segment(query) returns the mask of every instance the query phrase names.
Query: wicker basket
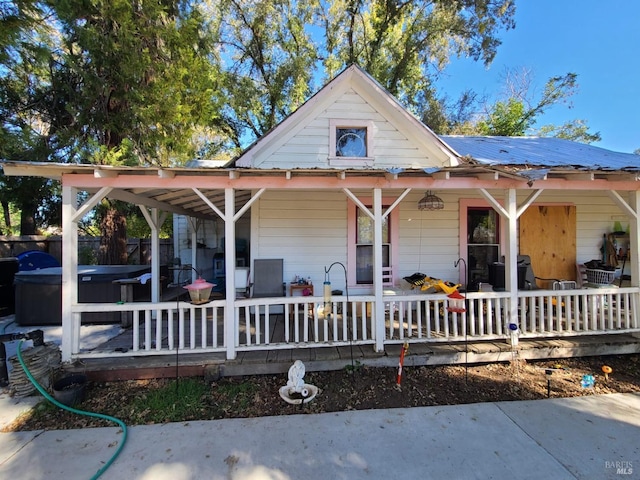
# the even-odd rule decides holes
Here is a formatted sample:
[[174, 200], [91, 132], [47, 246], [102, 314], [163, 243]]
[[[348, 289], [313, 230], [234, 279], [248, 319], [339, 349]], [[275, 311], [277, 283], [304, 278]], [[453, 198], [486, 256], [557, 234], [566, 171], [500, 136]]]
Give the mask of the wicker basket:
[[615, 275], [615, 271], [611, 271], [598, 269], [590, 269], [586, 269], [587, 282], [595, 284], [604, 285], [608, 285], [614, 282]]

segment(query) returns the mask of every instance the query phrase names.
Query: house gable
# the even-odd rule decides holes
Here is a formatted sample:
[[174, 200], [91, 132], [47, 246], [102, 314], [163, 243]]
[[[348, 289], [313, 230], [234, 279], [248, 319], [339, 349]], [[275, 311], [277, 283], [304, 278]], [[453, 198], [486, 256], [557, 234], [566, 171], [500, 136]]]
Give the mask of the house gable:
[[[381, 170], [443, 168], [457, 165], [457, 156], [442, 140], [406, 110], [387, 92], [357, 66], [351, 66], [341, 73], [307, 102], [251, 147], [235, 162], [237, 167], [265, 169], [370, 169]], [[366, 132], [366, 154], [356, 157], [336, 156], [336, 133], [352, 127]]]

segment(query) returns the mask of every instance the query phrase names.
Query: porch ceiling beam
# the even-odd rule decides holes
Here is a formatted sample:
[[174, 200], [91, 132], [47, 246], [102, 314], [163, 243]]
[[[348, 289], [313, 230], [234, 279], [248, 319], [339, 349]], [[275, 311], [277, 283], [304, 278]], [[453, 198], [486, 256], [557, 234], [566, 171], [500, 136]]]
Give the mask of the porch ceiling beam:
[[[235, 189], [253, 189], [262, 188], [293, 189], [316, 188], [322, 189], [397, 188], [442, 189], [475, 189], [479, 188], [490, 189], [528, 188], [526, 179], [511, 179], [487, 180], [470, 177], [452, 177], [448, 179], [438, 179], [433, 177], [400, 175], [397, 180], [386, 179], [382, 174], [378, 176], [373, 175], [349, 176], [340, 181], [336, 173], [329, 175], [296, 175], [288, 181], [284, 176], [260, 175], [252, 175], [246, 174], [234, 180], [220, 176], [177, 176], [172, 179], [141, 175], [121, 175], [115, 178], [95, 178], [91, 175], [79, 174], [63, 175], [63, 185], [76, 187], [82, 189], [97, 188], [108, 186], [115, 188], [151, 188], [172, 190], [197, 188], [220, 189], [231, 187]], [[606, 190], [633, 191], [639, 188], [639, 181], [615, 181], [597, 178], [591, 181], [576, 181], [558, 178], [549, 178], [535, 181], [536, 187], [547, 190]]]
[[98, 170], [94, 170], [94, 177], [97, 178], [114, 178], [118, 176], [118, 172], [110, 170], [106, 170], [100, 169]]
[[628, 203], [618, 192], [614, 191], [609, 191], [608, 194], [611, 199], [623, 210], [625, 214], [637, 220], [639, 212], [634, 211], [634, 210]]
[[450, 172], [448, 171], [439, 171], [441, 172], [436, 172], [430, 175], [435, 179], [438, 180], [449, 180], [450, 178]]
[[570, 178], [573, 180], [588, 181], [592, 181], [596, 179], [596, 176], [594, 172], [586, 172], [582, 173], [572, 174], [570, 177], [566, 176], [562, 178]]
[[154, 197], [156, 200], [161, 201], [169, 201], [173, 199], [179, 198], [183, 196], [185, 191], [181, 189], [181, 190], [168, 191], [168, 192]]
[[103, 187], [80, 207], [76, 211], [71, 218], [71, 221], [75, 223], [81, 219], [92, 209], [110, 193], [113, 189], [109, 187]]
[[[195, 212], [167, 203], [163, 203], [147, 197], [135, 195], [125, 190], [114, 189], [109, 195], [109, 197], [136, 205], [141, 204], [151, 208], [157, 208], [160, 210], [187, 216], [193, 216]], [[210, 218], [210, 215], [198, 215], [202, 218]]]
[[204, 202], [222, 219], [226, 218], [225, 217], [224, 213], [222, 213], [220, 209], [212, 202], [199, 190], [195, 188], [191, 189], [201, 198], [203, 202]]
[[174, 178], [175, 176], [175, 172], [167, 170], [161, 169], [159, 170], [158, 171], [158, 177], [161, 178]]
[[373, 212], [371, 212], [369, 208], [368, 208], [358, 199], [356, 195], [352, 193], [349, 189], [345, 188], [343, 188], [344, 193], [353, 201], [357, 204], [356, 205], [373, 220], [375, 221], [375, 220]]
[[481, 173], [476, 175], [476, 179], [477, 178], [482, 180], [493, 181], [499, 180], [500, 176], [501, 175], [497, 172], [492, 172], [488, 173]]
[[518, 209], [517, 208], [516, 214], [516, 218], [519, 218], [531, 205], [541, 194], [544, 190], [540, 189], [532, 192]]

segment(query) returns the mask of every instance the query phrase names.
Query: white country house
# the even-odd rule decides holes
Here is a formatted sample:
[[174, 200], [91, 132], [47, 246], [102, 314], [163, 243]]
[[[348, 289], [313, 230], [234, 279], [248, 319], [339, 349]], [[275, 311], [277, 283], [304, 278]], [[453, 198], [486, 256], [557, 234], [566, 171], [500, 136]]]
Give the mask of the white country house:
[[[405, 343], [439, 345], [468, 341], [505, 341], [511, 324], [517, 325], [520, 341], [597, 336], [634, 335], [640, 332], [640, 265], [637, 254], [640, 249], [640, 167], [637, 156], [551, 138], [441, 137], [434, 134], [358, 66], [350, 66], [230, 164], [219, 166], [197, 161], [190, 167], [163, 168], [5, 162], [2, 166], [6, 175], [30, 175], [59, 179], [63, 188], [62, 351], [64, 360], [173, 355], [177, 351], [230, 361], [245, 353], [347, 346], [378, 353]], [[176, 255], [213, 281], [225, 279], [223, 292], [204, 305], [193, 305], [185, 300], [162, 301], [158, 258], [152, 258], [152, 302], [110, 304], [78, 303], [77, 224], [105, 196], [141, 206], [155, 238], [169, 211], [175, 214]], [[80, 340], [83, 312], [129, 311], [132, 325], [127, 331], [130, 349], [85, 349]], [[256, 260], [280, 260], [286, 291], [269, 297], [236, 295], [236, 270], [246, 268], [253, 283]], [[467, 288], [466, 312], [452, 312], [446, 292], [413, 288], [404, 278], [417, 273], [467, 286], [503, 279], [504, 288]], [[579, 280], [579, 264], [606, 257], [611, 245], [621, 266], [613, 278], [584, 284]], [[521, 281], [518, 260], [527, 255], [536, 277], [569, 281], [554, 291], [554, 280]], [[297, 274], [315, 287], [298, 289], [290, 296], [290, 283]], [[342, 290], [326, 306], [322, 285], [329, 279], [331, 290]], [[88, 199], [79, 205], [78, 192], [88, 192]]]

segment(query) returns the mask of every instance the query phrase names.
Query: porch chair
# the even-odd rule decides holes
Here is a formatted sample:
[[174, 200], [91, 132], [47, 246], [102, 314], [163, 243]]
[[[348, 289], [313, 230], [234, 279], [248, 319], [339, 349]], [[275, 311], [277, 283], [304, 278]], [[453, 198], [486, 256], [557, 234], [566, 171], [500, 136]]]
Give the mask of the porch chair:
[[249, 277], [250, 271], [248, 267], [237, 267], [235, 270], [235, 294], [236, 298], [245, 298], [249, 297], [250, 293], [250, 288]]
[[[253, 280], [250, 284], [251, 298], [257, 298], [282, 297], [286, 296], [286, 287], [283, 278], [283, 259], [254, 259]], [[270, 313], [276, 314], [280, 313], [284, 313], [284, 304], [281, 309], [270, 309]]]

